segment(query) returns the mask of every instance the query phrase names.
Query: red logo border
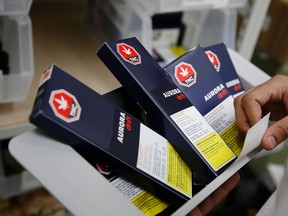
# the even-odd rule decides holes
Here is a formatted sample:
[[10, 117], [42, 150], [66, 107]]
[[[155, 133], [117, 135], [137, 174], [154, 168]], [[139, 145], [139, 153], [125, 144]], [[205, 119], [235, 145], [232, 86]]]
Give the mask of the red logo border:
[[[81, 107], [78, 102], [74, 95], [70, 94], [70, 93], [63, 89], [59, 89], [57, 90], [53, 90], [50, 95], [49, 102], [50, 105], [52, 109], [54, 114], [59, 118], [68, 123], [74, 122], [79, 120], [80, 119], [81, 111], [82, 111]], [[64, 93], [68, 95], [69, 95], [69, 97], [73, 98], [73, 100], [76, 104], [78, 108], [77, 115], [74, 117], [68, 119], [59, 114], [53, 104], [53, 100], [55, 95], [59, 93]]]
[[[196, 83], [197, 73], [193, 66], [190, 64], [185, 62], [181, 62], [175, 66], [174, 72], [174, 76], [179, 84], [185, 87], [190, 87]], [[195, 76], [194, 81], [189, 84], [185, 84], [181, 82], [177, 76], [177, 70], [180, 64], [181, 66], [182, 64], [187, 65], [185, 66], [191, 67], [195, 74]]]
[[[206, 53], [213, 53], [211, 54], [217, 58], [218, 65], [217, 68], [212, 64], [216, 71], [219, 72], [221, 67], [221, 63], [218, 57], [215, 53], [210, 50], [205, 51], [205, 54], [208, 55], [210, 55]], [[210, 62], [212, 63], [209, 58], [208, 56], [207, 56]]]
[[[125, 43], [122, 42], [117, 44], [116, 43], [117, 51], [121, 57], [122, 59], [131, 64], [136, 65], [141, 64], [141, 57], [137, 51], [134, 47]], [[140, 61], [134, 62], [134, 63], [128, 60], [121, 55], [120, 47], [121, 45], [125, 45], [134, 49], [135, 53], [137, 53], [139, 60]]]

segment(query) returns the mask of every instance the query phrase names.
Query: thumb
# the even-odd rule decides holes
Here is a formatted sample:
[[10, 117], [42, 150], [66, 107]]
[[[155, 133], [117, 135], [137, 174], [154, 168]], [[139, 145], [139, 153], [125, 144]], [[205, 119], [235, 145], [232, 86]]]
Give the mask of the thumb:
[[267, 150], [271, 150], [273, 149], [282, 142], [288, 137], [288, 116], [285, 117], [271, 125], [266, 131], [262, 139], [262, 144], [263, 148]]

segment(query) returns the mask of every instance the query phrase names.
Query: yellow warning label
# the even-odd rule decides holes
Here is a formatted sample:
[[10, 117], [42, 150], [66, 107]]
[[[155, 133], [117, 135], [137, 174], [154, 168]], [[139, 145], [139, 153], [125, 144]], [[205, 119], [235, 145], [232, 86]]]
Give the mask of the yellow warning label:
[[220, 134], [221, 137], [229, 147], [234, 153], [237, 156], [239, 156], [241, 152], [244, 143], [244, 139], [240, 134], [237, 128], [236, 122], [235, 122], [232, 124]]
[[199, 141], [195, 143], [198, 149], [207, 160], [210, 164], [216, 171], [233, 159], [235, 157], [234, 153], [231, 150], [224, 142], [216, 132], [213, 132]]
[[169, 142], [168, 143], [168, 151], [167, 172], [167, 183], [174, 187], [176, 189], [180, 191], [184, 194], [191, 198], [192, 196], [192, 178], [190, 169], [187, 166]]
[[177, 57], [178, 55], [178, 57], [182, 55], [186, 52], [188, 51], [183, 47], [181, 46], [174, 46], [170, 48], [173, 54], [174, 53]]
[[168, 204], [167, 204], [151, 194], [147, 192], [144, 191], [142, 192], [133, 198], [131, 200], [132, 203], [142, 212], [147, 216], [152, 216], [156, 215], [164, 210], [168, 207]]

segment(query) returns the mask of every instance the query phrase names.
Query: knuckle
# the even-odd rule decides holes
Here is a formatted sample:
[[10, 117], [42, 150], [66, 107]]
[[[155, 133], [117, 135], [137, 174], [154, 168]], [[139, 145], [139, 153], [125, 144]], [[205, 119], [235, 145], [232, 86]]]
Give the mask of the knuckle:
[[234, 106], [238, 106], [240, 104], [241, 100], [239, 96], [235, 98], [234, 101]]
[[283, 80], [284, 77], [287, 77], [282, 74], [276, 74], [273, 78], [273, 79], [278, 80]]
[[237, 96], [234, 100], [234, 106], [240, 106], [242, 103], [243, 98], [245, 94], [244, 94]]
[[284, 122], [280, 122], [277, 126], [277, 138], [275, 139], [279, 139], [276, 141], [280, 142], [284, 141], [288, 136], [288, 125], [286, 121], [286, 123]]
[[247, 94], [243, 96], [241, 100], [241, 104], [244, 106], [250, 103], [248, 102], [251, 102], [251, 99], [249, 95], [250, 94]]

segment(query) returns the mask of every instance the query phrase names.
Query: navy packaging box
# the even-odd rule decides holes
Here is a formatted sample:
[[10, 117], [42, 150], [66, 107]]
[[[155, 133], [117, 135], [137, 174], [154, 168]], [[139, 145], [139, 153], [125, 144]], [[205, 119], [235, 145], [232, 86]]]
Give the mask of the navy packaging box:
[[220, 43], [204, 48], [205, 52], [215, 69], [219, 74], [225, 83], [228, 90], [232, 95], [234, 98], [241, 94], [245, 91], [240, 79], [234, 66], [227, 49], [226, 45], [224, 43]]
[[235, 155], [239, 156], [241, 152], [244, 141], [237, 128], [235, 117], [234, 105], [233, 104], [234, 99], [225, 84], [221, 76], [215, 70], [204, 50], [201, 46], [197, 46], [176, 59], [164, 68], [174, 82], [178, 87], [194, 105], [198, 109], [201, 114], [226, 143]]
[[144, 125], [137, 119], [125, 111], [114, 105], [113, 103], [86, 86], [56, 66], [53, 65], [43, 73], [41, 81], [35, 101], [32, 112], [29, 118], [30, 122], [39, 128], [47, 132], [66, 144], [70, 145], [78, 151], [86, 156], [89, 162], [96, 159], [104, 162], [110, 165], [112, 169], [120, 175], [137, 184], [153, 194], [175, 206], [181, 205], [192, 197], [192, 177], [191, 172], [168, 141], [163, 137]]
[[[191, 138], [195, 139], [203, 136], [209, 133], [211, 128], [197, 110], [195, 110], [192, 104], [178, 88], [170, 78], [138, 40], [135, 37], [122, 40], [107, 42], [98, 50], [97, 54], [99, 57], [131, 95], [141, 106], [153, 122], [157, 131], [169, 140], [182, 158], [191, 169], [201, 178], [203, 182], [208, 183], [225, 170], [233, 161], [236, 157], [233, 153], [215, 132], [211, 138], [209, 145], [212, 148], [207, 148], [207, 140], [197, 143], [192, 143]], [[218, 145], [227, 152], [227, 157], [214, 157], [212, 162], [207, 158], [214, 154], [211, 140], [215, 141], [215, 145]], [[181, 122], [184, 124], [188, 123], [185, 133], [173, 117], [173, 115], [179, 114], [183, 115], [187, 115], [191, 121]], [[196, 117], [191, 117], [189, 112], [192, 108]], [[213, 163], [218, 163], [216, 168]], [[194, 130], [195, 134], [190, 133]]]

